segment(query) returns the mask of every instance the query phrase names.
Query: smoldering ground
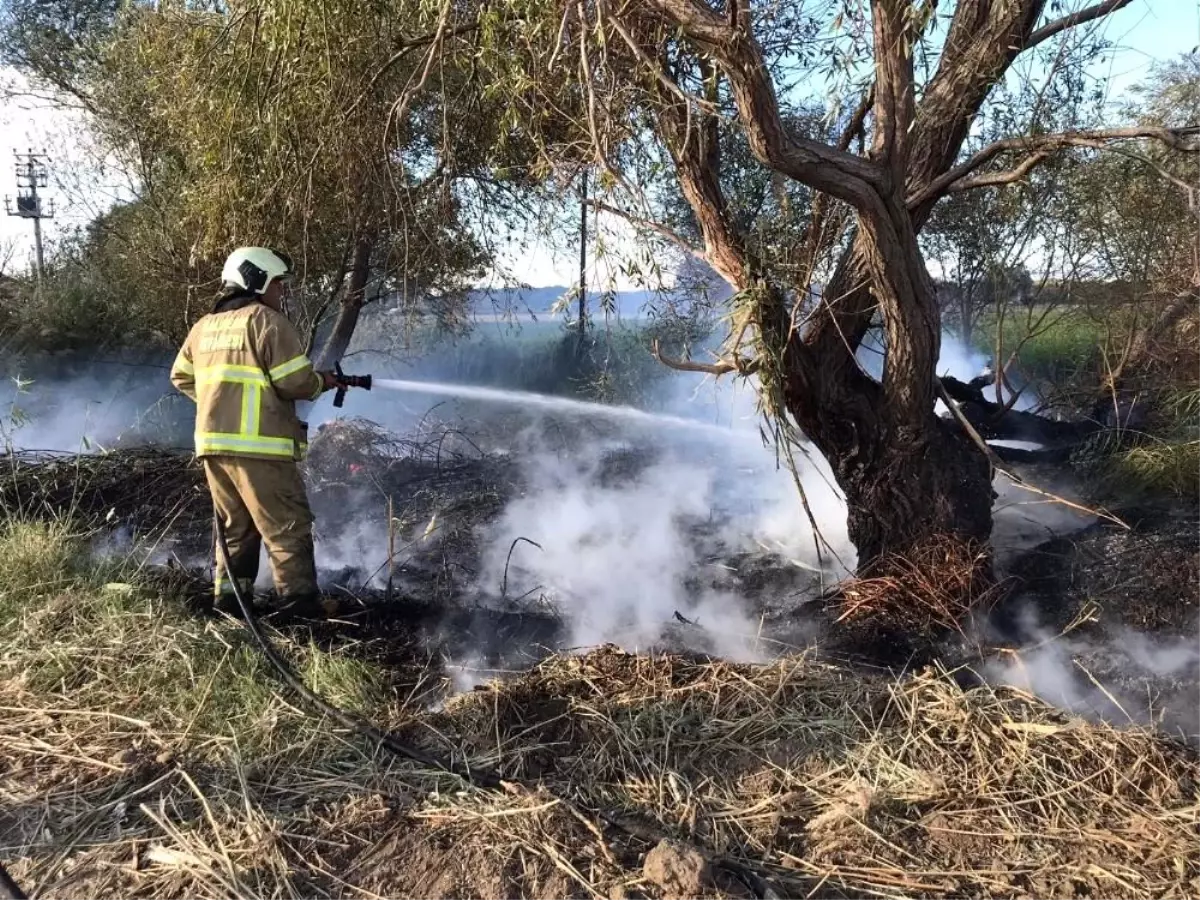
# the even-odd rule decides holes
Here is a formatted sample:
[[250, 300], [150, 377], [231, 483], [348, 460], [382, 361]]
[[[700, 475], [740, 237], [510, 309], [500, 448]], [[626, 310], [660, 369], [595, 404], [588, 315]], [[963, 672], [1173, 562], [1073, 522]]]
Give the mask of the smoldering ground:
[[[539, 411], [520, 403], [499, 404], [381, 391], [351, 393], [341, 414], [326, 397], [302, 411], [314, 432], [328, 424], [334, 434], [347, 413], [372, 423], [373, 433], [395, 439], [393, 473], [408, 464], [412, 478], [398, 480], [389, 522], [386, 490], [334, 454], [334, 471], [311, 474], [318, 525], [318, 562], [328, 587], [345, 592], [388, 584], [406, 600], [437, 595], [430, 585], [452, 582], [456, 602], [482, 610], [476, 617], [447, 617], [442, 627], [459, 629], [449, 664], [467, 672], [496, 667], [498, 642], [529, 658], [553, 649], [612, 642], [633, 650], [672, 645], [749, 661], [815, 643], [821, 636], [806, 610], [855, 563], [842, 497], [819, 453], [802, 445], [792, 460], [819, 535], [814, 532], [789, 467], [762, 438], [753, 385], [660, 370], [640, 399], [644, 408], [706, 424], [706, 430]], [[1008, 651], [977, 667], [988, 679], [1019, 684], [1081, 714], [1140, 720], [1157, 714], [1127, 690], [1112, 703], [1104, 685], [1081, 688], [1079, 657], [1113, 659], [1108, 675], [1145, 670], [1145, 660], [1170, 659], [1166, 675], [1184, 685], [1200, 683], [1197, 660], [1181, 637], [1165, 639], [1132, 627], [1087, 638], [1061, 636], [1037, 616], [1008, 620], [1002, 641], [986, 619], [972, 636], [980, 648], [1003, 642]], [[96, 366], [63, 381], [41, 376], [18, 397], [29, 415], [16, 446], [64, 450], [159, 437], [145, 411], [169, 406], [176, 436], [182, 401], [172, 396], [164, 368]], [[1041, 544], [1092, 525], [1091, 517], [1012, 486], [998, 475], [994, 540], [1003, 570]], [[541, 378], [570, 379], [569, 369], [522, 363], [521, 333], [502, 333], [458, 352], [475, 373], [504, 371], [501, 385], [519, 388], [525, 364]], [[367, 341], [346, 364], [351, 372], [372, 368], [377, 377], [458, 381], [442, 347], [402, 359], [372, 351]], [[939, 370], [969, 380], [986, 360], [945, 337]], [[486, 633], [502, 614], [557, 624], [552, 636], [506, 632], [502, 641]], [[174, 546], [169, 550], [187, 564], [200, 565], [209, 548]], [[1073, 495], [1073, 486], [1038, 472], [1039, 481], [1060, 495]], [[1175, 706], [1187, 691], [1149, 702]], [[1031, 609], [1042, 610], [1045, 598], [1028, 601]]]

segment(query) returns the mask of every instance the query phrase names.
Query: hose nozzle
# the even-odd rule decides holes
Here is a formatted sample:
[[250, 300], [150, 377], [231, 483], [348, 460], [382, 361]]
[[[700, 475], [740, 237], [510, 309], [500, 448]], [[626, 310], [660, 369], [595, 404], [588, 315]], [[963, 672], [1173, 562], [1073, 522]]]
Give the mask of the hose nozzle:
[[346, 390], [351, 387], [364, 389], [369, 391], [372, 387], [372, 376], [368, 374], [360, 376], [354, 375], [347, 375], [343, 372], [339, 363], [335, 363], [334, 374], [338, 382], [333, 402], [334, 407], [341, 408], [344, 402]]

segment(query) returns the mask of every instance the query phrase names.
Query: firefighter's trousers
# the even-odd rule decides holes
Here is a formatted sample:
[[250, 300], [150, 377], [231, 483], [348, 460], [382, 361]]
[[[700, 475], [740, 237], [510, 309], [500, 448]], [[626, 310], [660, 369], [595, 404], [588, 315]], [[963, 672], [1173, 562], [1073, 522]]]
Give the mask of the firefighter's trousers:
[[229, 551], [232, 571], [226, 574], [219, 549], [214, 547], [216, 562], [214, 585], [217, 597], [233, 594], [229, 578], [236, 578], [244, 597], [250, 598], [257, 575], [261, 546], [265, 544], [276, 589], [283, 598], [313, 596], [318, 592], [312, 531], [313, 519], [298, 466], [292, 461], [209, 455], [202, 460], [216, 515], [222, 525]]

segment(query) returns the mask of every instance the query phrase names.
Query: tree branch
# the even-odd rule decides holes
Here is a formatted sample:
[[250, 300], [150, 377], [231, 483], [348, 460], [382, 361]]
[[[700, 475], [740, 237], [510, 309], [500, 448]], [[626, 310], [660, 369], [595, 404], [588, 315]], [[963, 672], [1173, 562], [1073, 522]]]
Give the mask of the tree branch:
[[1060, 18], [1032, 32], [1023, 44], [1021, 49], [1029, 49], [1066, 30], [1103, 17], [1128, 5], [1133, 0], [1104, 0], [1104, 1], [1069, 15]]
[[944, 193], [954, 193], [972, 189], [990, 186], [997, 186], [1014, 183], [1023, 179], [1039, 164], [1055, 154], [1053, 150], [1043, 149], [1033, 153], [1013, 169], [988, 173], [967, 179], [961, 179], [946, 188]]
[[853, 140], [864, 132], [865, 122], [866, 117], [874, 105], [875, 95], [875, 87], [873, 83], [864, 94], [850, 119], [837, 144], [838, 149], [842, 151], [848, 151]]
[[1007, 183], [1017, 178], [1005, 178], [1006, 173], [995, 173], [999, 180], [992, 182], [986, 181], [993, 176], [985, 176], [959, 184], [972, 172], [1001, 154], [1017, 150], [1031, 151], [1037, 159], [1031, 163], [1028, 159], [1014, 170], [1024, 173], [1056, 151], [1071, 147], [1102, 147], [1113, 141], [1140, 139], [1152, 139], [1160, 141], [1172, 149], [1185, 152], [1200, 152], [1200, 143], [1189, 142], [1187, 138], [1200, 134], [1200, 125], [1181, 128], [1169, 128], [1154, 126], [1136, 126], [1121, 128], [1088, 130], [1002, 139], [982, 148], [966, 160], [932, 181], [923, 189], [907, 199], [909, 208], [914, 209], [949, 192], [983, 185], [987, 183]]
[[719, 359], [717, 363], [709, 364], [667, 357], [662, 354], [659, 342], [656, 338], [652, 344], [652, 354], [656, 360], [674, 370], [709, 374], [719, 377], [724, 374], [737, 373], [741, 375], [750, 375], [759, 369], [759, 360], [749, 360], [737, 357], [732, 361], [725, 359]]
[[377, 69], [362, 92], [351, 105], [347, 111], [347, 116], [355, 110], [372, 91], [383, 76], [412, 50], [428, 46], [436, 41], [449, 37], [455, 37], [474, 32], [479, 28], [478, 21], [444, 30], [444, 23], [440, 24], [438, 29], [410, 40], [401, 42], [397, 51]]
[[619, 208], [595, 199], [587, 199], [587, 204], [597, 211], [617, 216], [635, 226], [648, 229], [674, 244], [689, 254], [707, 262], [705, 251], [691, 245], [679, 235], [662, 224], [647, 218], [635, 215]]
[[695, 0], [644, 0], [638, 4], [638, 14], [645, 15], [648, 10], [679, 27], [690, 42], [717, 61], [728, 77], [741, 121], [753, 152], [761, 162], [795, 180], [832, 195], [860, 209], [873, 209], [876, 202], [875, 188], [882, 180], [882, 169], [873, 162], [820, 142], [789, 133], [782, 122], [778, 102], [761, 49], [742, 21], [736, 29], [708, 6]]
[[715, 136], [707, 125], [715, 123], [715, 117], [700, 113], [704, 120], [698, 128], [693, 125], [690, 109], [682, 102], [666, 96], [656, 109], [658, 131], [674, 162], [681, 191], [692, 210], [703, 237], [706, 261], [736, 290], [746, 289], [752, 278], [753, 265], [748, 255], [744, 238], [727, 212], [727, 204], [715, 165]]

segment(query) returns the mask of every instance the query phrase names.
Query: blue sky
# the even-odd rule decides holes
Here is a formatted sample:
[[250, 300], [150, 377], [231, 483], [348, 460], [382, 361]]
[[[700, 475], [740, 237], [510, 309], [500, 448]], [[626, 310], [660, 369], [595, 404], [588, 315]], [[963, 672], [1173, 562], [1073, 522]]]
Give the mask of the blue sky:
[[1200, 46], [1200, 3], [1195, 0], [1140, 0], [1109, 16], [1103, 32], [1118, 48], [1108, 69], [1114, 94], [1122, 93], [1145, 77], [1154, 63], [1175, 58]]
[[[46, 226], [51, 237], [64, 227], [86, 222], [117, 198], [128, 193], [114, 169], [101, 172], [93, 165], [87, 164], [77, 136], [72, 136], [71, 118], [24, 99], [0, 102], [0, 163], [0, 193], [12, 193], [12, 152], [30, 147], [49, 152], [56, 157], [57, 189], [50, 192], [57, 202], [59, 216]], [[1115, 99], [1146, 77], [1154, 63], [1173, 59], [1200, 46], [1200, 2], [1196, 0], [1136, 0], [1128, 6], [1104, 19], [1103, 35], [1116, 46], [1109, 61], [1093, 70], [1094, 76], [1110, 78], [1110, 93]], [[578, 276], [577, 248], [559, 254], [543, 243], [515, 256], [508, 267], [534, 286], [573, 283]], [[33, 232], [29, 222], [3, 216], [0, 220], [0, 264], [5, 242], [15, 241], [18, 261], [30, 258]], [[628, 286], [601, 261], [596, 263], [588, 281], [599, 288], [611, 279], [619, 289]], [[608, 245], [618, 247], [628, 239], [628, 233], [617, 223], [609, 221], [606, 227]], [[0, 70], [0, 74], [12, 79], [13, 73]]]

